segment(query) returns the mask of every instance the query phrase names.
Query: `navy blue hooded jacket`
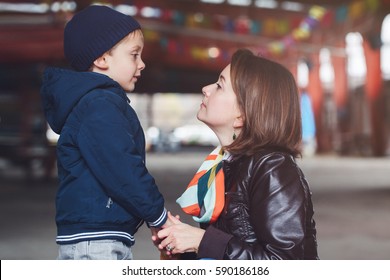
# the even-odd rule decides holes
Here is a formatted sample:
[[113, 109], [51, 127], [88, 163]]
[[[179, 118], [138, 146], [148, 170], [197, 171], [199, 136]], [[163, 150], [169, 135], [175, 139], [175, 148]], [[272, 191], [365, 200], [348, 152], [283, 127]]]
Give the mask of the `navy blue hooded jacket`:
[[96, 239], [113, 239], [122, 241], [129, 245], [134, 245], [134, 235], [145, 220], [149, 226], [160, 227], [165, 223], [167, 216], [163, 198], [145, 165], [145, 137], [137, 115], [130, 105], [126, 94], [119, 84], [107, 76], [92, 72], [76, 72], [63, 69], [49, 68], [45, 70], [41, 92], [45, 115], [50, 126], [60, 137], [57, 144], [58, 175], [60, 183], [56, 199], [57, 244], [67, 244]]

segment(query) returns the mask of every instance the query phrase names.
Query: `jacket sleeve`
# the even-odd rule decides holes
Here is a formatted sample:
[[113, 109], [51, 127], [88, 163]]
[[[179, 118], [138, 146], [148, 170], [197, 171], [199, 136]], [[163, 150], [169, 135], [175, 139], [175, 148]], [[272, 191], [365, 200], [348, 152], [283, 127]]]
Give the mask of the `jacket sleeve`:
[[[254, 259], [258, 260], [275, 259], [304, 259], [305, 221], [306, 213], [305, 190], [301, 183], [300, 174], [294, 162], [283, 154], [273, 154], [264, 161], [253, 166], [248, 192], [250, 221], [254, 229], [258, 241], [254, 244], [245, 243], [238, 238], [223, 233], [211, 225], [206, 231], [199, 250], [200, 257], [210, 254], [212, 252], [206, 252], [212, 243], [222, 246], [223, 251], [213, 257], [221, 259]], [[224, 238], [219, 236], [222, 234]]]
[[96, 96], [93, 100], [88, 100], [81, 109], [83, 113], [82, 123], [79, 130], [78, 139], [79, 146], [82, 154], [87, 163], [88, 167], [101, 184], [105, 191], [113, 200], [130, 213], [146, 221], [149, 226], [158, 227], [162, 226], [168, 217], [164, 206], [164, 200], [155, 183], [154, 179], [149, 173], [145, 165], [143, 145], [137, 144], [135, 137], [139, 136], [144, 139], [143, 132], [135, 113], [133, 123], [129, 125], [129, 121], [125, 115], [123, 106], [129, 106], [125, 101], [118, 102], [119, 97], [112, 97], [110, 93]]

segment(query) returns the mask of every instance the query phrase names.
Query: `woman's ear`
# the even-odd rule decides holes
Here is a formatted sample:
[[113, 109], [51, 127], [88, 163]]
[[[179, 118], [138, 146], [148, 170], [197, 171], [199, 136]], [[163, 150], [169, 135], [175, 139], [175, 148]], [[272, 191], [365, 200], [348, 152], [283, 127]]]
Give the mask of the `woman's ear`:
[[93, 66], [96, 67], [101, 70], [106, 70], [108, 69], [108, 65], [106, 55], [107, 55], [106, 53], [104, 54], [98, 58], [93, 62]]
[[244, 121], [242, 116], [240, 116], [236, 118], [233, 124], [233, 127], [237, 129], [238, 128], [242, 128], [244, 124]]

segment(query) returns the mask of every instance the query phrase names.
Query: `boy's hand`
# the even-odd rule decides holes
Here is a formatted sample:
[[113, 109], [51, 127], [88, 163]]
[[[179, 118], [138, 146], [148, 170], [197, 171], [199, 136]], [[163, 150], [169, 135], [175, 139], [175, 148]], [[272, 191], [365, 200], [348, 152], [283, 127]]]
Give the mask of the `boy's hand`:
[[168, 212], [168, 218], [166, 222], [162, 227], [163, 228], [161, 229], [166, 228], [175, 224], [177, 220], [180, 220], [180, 216], [178, 215], [173, 216], [169, 210]]
[[151, 236], [154, 245], [158, 248], [159, 243], [160, 245], [161, 240], [159, 239], [157, 234], [160, 229], [158, 228], [150, 227], [152, 238]]
[[154, 244], [160, 251], [164, 251], [159, 248], [159, 245], [161, 242], [163, 240], [158, 237], [158, 233], [162, 228], [166, 228], [173, 225], [173, 224], [177, 223], [178, 220], [180, 220], [180, 216], [179, 215], [173, 216], [169, 210], [168, 212], [168, 218], [165, 224], [160, 228], [150, 227], [152, 237], [151, 237]]

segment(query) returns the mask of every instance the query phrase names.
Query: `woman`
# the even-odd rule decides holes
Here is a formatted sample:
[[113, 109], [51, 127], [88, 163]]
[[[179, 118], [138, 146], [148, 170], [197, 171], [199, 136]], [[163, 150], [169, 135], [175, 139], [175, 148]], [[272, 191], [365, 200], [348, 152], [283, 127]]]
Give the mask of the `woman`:
[[[183, 195], [178, 201], [184, 210], [195, 216], [195, 220], [201, 223], [201, 228], [193, 227], [181, 222], [169, 213], [169, 218], [175, 224], [158, 232], [158, 237], [162, 240], [159, 246], [160, 250], [165, 250], [170, 254], [178, 254], [188, 252], [195, 252], [198, 258], [227, 259], [318, 259], [315, 224], [309, 186], [303, 174], [294, 159], [300, 155], [301, 133], [301, 121], [299, 95], [294, 78], [290, 72], [279, 64], [255, 55], [250, 50], [239, 50], [233, 55], [231, 63], [221, 73], [217, 82], [202, 88], [204, 97], [197, 115], [198, 119], [210, 127], [218, 137], [222, 150], [216, 149], [206, 160]], [[205, 182], [209, 185], [203, 189]], [[190, 203], [195, 199], [197, 203]]]

